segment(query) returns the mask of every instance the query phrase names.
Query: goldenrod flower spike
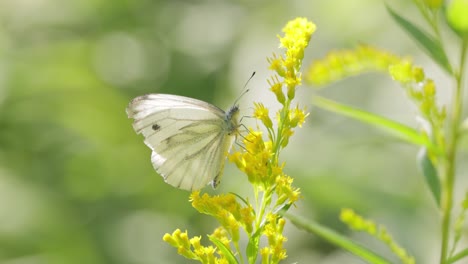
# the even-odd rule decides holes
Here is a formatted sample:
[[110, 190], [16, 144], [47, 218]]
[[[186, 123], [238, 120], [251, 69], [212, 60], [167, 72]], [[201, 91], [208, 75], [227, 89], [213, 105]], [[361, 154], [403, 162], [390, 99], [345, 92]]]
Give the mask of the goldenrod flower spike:
[[[287, 257], [283, 244], [287, 239], [282, 235], [285, 222], [277, 213], [279, 209], [288, 207], [296, 202], [300, 196], [300, 190], [292, 186], [293, 179], [282, 171], [286, 164], [278, 162], [280, 150], [286, 147], [296, 128], [302, 126], [308, 114], [302, 109], [297, 106], [292, 108], [291, 103], [295, 96], [295, 91], [301, 83], [301, 66], [304, 55], [304, 50], [308, 45], [311, 35], [315, 30], [315, 25], [304, 18], [298, 18], [291, 21], [283, 28], [284, 36], [280, 36], [280, 46], [285, 52], [280, 55], [274, 54], [268, 61], [275, 74], [267, 80], [271, 90], [282, 107], [276, 114], [276, 123], [270, 114], [270, 110], [261, 102], [255, 103], [253, 116], [258, 120], [259, 125], [263, 125], [267, 133], [252, 129], [243, 138], [244, 147], [232, 153], [229, 158], [245, 175], [253, 190], [254, 202], [250, 203], [249, 199], [244, 199], [231, 193], [214, 195], [202, 194], [198, 191], [191, 193], [190, 200], [193, 207], [201, 213], [212, 216], [217, 219], [220, 225], [212, 234], [208, 236], [215, 246], [203, 247], [200, 242], [200, 236], [189, 239], [187, 234], [177, 230], [171, 235], [166, 234], [163, 239], [174, 247], [178, 248], [178, 253], [186, 257], [205, 263], [258, 263], [257, 259], [261, 257], [261, 263], [268, 264], [277, 263]], [[249, 250], [241, 249], [240, 238], [243, 229], [249, 242]], [[263, 241], [267, 241], [267, 245], [259, 245]]]
[[415, 259], [406, 252], [406, 250], [399, 245], [388, 232], [385, 226], [381, 225], [377, 225], [374, 221], [365, 219], [361, 216], [357, 214], [351, 209], [342, 209], [341, 213], [340, 218], [343, 223], [347, 224], [349, 228], [357, 231], [361, 231], [365, 232], [378, 239], [387, 245], [396, 256], [400, 259], [402, 263], [407, 264], [415, 264]]
[[[316, 61], [311, 64], [305, 75], [306, 82], [310, 84], [322, 86], [348, 77], [368, 72], [380, 72], [388, 75], [402, 86], [419, 109], [421, 114], [421, 118], [430, 125], [422, 128], [422, 133], [431, 136], [433, 142], [442, 142], [444, 137], [444, 131], [440, 128], [444, 127], [446, 115], [445, 108], [438, 105], [436, 101], [436, 89], [434, 83], [431, 79], [427, 78], [422, 68], [414, 65], [411, 59], [397, 56], [386, 51], [364, 45], [360, 45], [356, 49], [348, 50], [332, 51], [324, 58]], [[429, 153], [431, 157], [438, 153]]]

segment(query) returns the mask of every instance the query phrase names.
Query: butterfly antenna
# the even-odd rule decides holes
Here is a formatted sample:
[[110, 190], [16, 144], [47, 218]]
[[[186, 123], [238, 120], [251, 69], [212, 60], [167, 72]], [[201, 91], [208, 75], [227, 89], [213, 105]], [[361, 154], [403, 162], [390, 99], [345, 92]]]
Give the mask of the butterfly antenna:
[[243, 90], [239, 97], [235, 100], [234, 105], [237, 105], [238, 101], [240, 100], [242, 96], [246, 94], [249, 90], [247, 87], [247, 86], [249, 82], [254, 76], [256, 74], [255, 70], [250, 77], [246, 82], [243, 88]]

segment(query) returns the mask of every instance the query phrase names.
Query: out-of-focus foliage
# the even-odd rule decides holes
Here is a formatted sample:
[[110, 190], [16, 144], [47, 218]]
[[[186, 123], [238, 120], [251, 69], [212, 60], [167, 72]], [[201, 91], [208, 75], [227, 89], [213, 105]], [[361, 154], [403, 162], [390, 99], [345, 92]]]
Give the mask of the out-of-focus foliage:
[[[117, 263], [185, 263], [162, 240], [163, 234], [176, 228], [188, 228], [203, 235], [211, 232], [214, 224], [194, 211], [188, 202], [188, 193], [168, 186], [152, 169], [149, 150], [134, 132], [124, 110], [131, 98], [147, 93], [170, 93], [198, 98], [226, 108], [235, 100], [243, 84], [254, 70], [258, 73], [250, 84], [252, 92], [240, 101], [246, 116], [252, 108], [251, 98], [269, 105], [266, 58], [277, 45], [276, 35], [291, 17], [302, 16], [311, 18], [319, 27], [304, 60], [322, 56], [330, 46], [351, 46], [363, 40], [373, 40], [387, 48], [414, 49], [402, 34], [395, 38], [396, 28], [387, 20], [384, 6], [378, 1], [211, 1], [89, 0], [84, 1], [34, 0], [1, 0], [0, 5], [0, 263]], [[284, 156], [297, 178], [295, 182], [304, 195], [304, 201], [296, 210], [315, 215], [318, 221], [337, 226], [340, 207], [350, 207], [380, 216], [389, 226], [402, 224], [415, 227], [413, 234], [395, 234], [403, 240], [423, 236], [431, 223], [421, 225], [420, 213], [425, 207], [419, 202], [429, 194], [421, 193], [423, 181], [412, 169], [414, 153], [407, 149], [389, 148], [382, 136], [368, 129], [314, 110], [306, 128], [290, 143], [291, 149]], [[406, 108], [403, 97], [388, 87], [388, 83], [370, 77], [363, 81], [346, 83], [350, 89], [337, 95], [349, 101], [359, 101], [371, 108], [408, 122], [402, 111], [387, 104], [389, 96]], [[321, 241], [314, 241], [287, 225], [289, 261], [305, 263], [313, 261], [333, 263], [352, 263], [353, 259]], [[221, 188], [240, 193], [245, 185], [239, 173], [228, 167]], [[303, 93], [304, 105], [309, 105], [309, 94]], [[402, 214], [390, 218], [388, 211]], [[368, 137], [376, 138], [373, 144], [369, 143]]]

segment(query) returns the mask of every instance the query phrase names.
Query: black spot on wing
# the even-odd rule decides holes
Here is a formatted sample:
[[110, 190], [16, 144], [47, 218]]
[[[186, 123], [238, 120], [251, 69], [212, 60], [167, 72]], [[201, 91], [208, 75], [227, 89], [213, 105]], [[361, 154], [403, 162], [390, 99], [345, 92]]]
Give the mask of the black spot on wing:
[[152, 127], [152, 128], [154, 131], [158, 131], [161, 127], [157, 124], [153, 124]]

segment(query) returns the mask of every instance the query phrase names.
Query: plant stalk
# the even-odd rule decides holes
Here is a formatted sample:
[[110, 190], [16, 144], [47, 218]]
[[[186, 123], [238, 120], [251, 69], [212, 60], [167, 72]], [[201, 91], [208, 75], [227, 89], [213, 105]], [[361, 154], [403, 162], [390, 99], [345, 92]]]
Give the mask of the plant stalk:
[[445, 165], [445, 170], [444, 185], [442, 203], [442, 238], [440, 263], [443, 264], [447, 263], [448, 258], [451, 221], [451, 217], [453, 205], [453, 197], [455, 181], [455, 173], [456, 161], [459, 133], [463, 109], [463, 81], [466, 58], [466, 54], [468, 41], [466, 38], [463, 42], [461, 52], [459, 70], [455, 75], [456, 81], [456, 87], [453, 100], [453, 106], [450, 124], [449, 136], [448, 140]]

